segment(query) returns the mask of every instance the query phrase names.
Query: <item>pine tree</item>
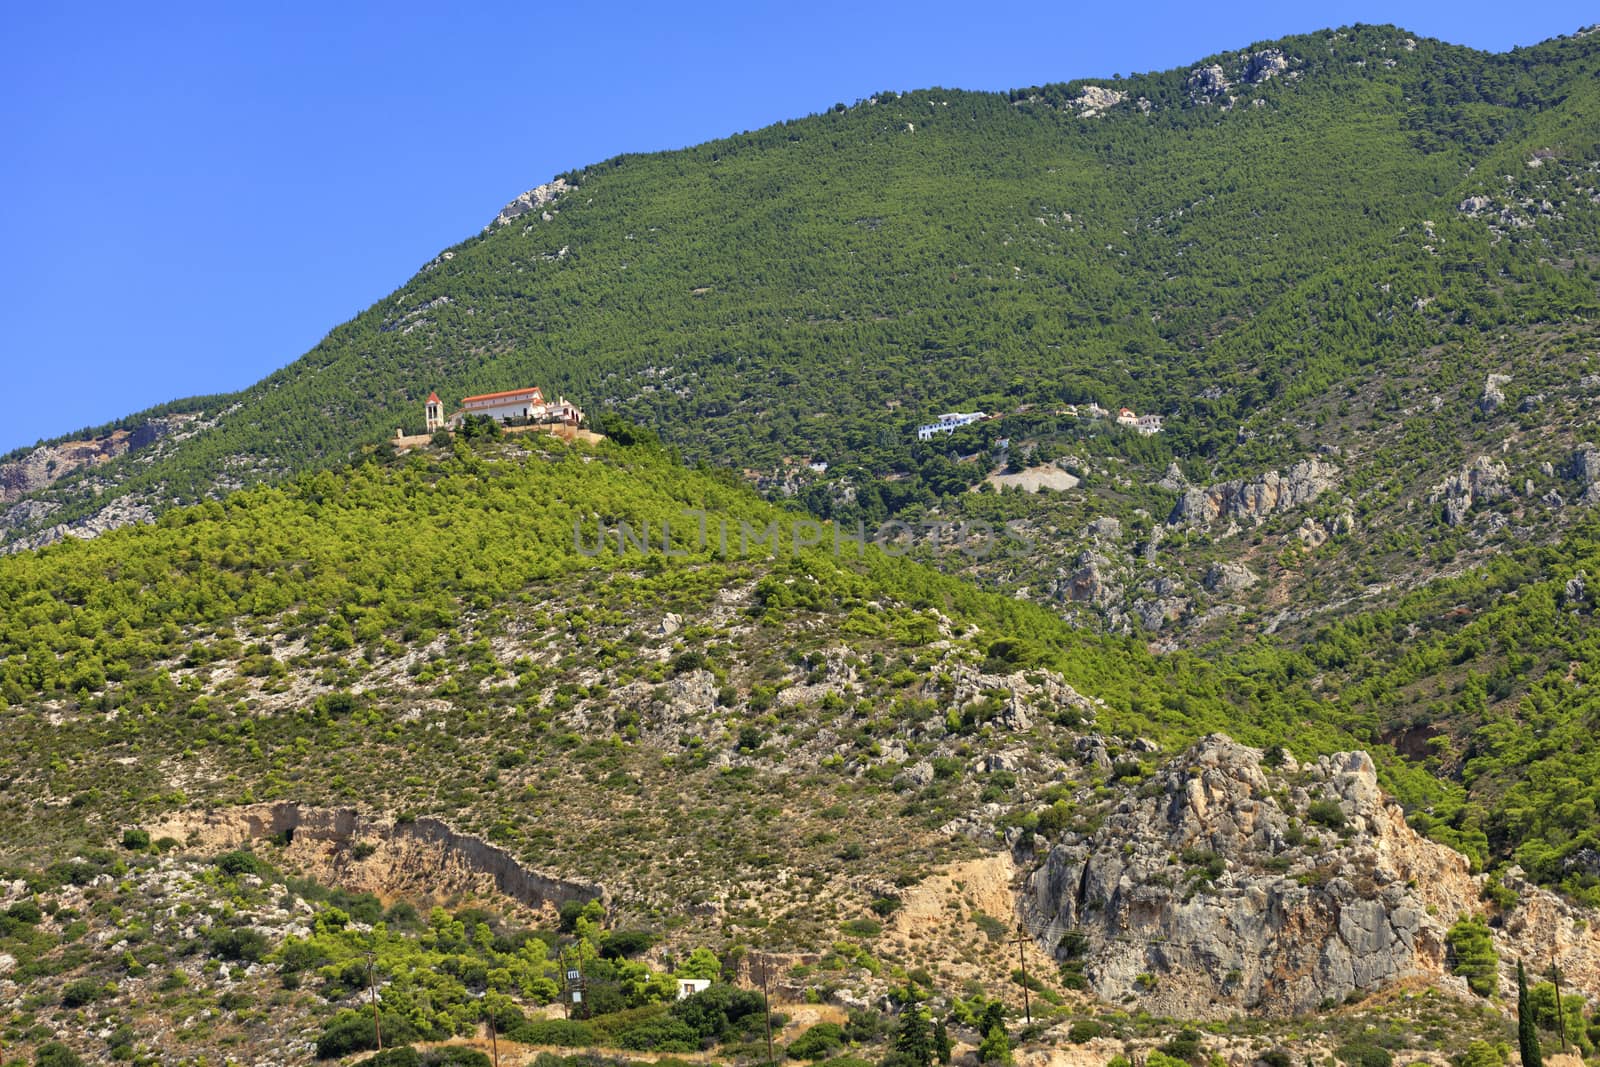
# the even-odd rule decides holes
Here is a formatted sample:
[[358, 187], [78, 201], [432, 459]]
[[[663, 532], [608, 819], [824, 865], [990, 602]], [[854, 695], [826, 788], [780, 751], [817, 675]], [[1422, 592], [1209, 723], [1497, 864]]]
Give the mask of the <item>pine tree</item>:
[[1536, 1026], [1529, 1001], [1524, 968], [1519, 959], [1517, 970], [1518, 1001], [1517, 1006], [1519, 1048], [1523, 1067], [1543, 1067], [1542, 1055]]

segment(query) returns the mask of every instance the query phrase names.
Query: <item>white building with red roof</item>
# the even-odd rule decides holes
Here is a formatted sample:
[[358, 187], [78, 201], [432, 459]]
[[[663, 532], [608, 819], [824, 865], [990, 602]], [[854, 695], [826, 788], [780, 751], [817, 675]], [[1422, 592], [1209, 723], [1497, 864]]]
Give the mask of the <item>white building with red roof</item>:
[[443, 415], [443, 405], [436, 393], [431, 392], [425, 405], [426, 422], [430, 433], [442, 426], [457, 430], [469, 416], [482, 416], [506, 425], [527, 425], [557, 423], [575, 427], [584, 422], [584, 412], [563, 396], [555, 402], [547, 402], [539, 386], [463, 397], [458, 410], [445, 419]]

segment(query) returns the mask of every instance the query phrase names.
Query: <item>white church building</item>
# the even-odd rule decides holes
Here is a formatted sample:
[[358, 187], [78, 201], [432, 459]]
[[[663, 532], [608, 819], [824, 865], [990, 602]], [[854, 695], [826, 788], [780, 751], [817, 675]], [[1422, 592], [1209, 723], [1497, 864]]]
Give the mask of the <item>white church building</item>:
[[539, 386], [466, 397], [462, 399], [459, 409], [447, 418], [443, 415], [443, 405], [436, 393], [430, 393], [425, 405], [425, 421], [429, 434], [441, 428], [458, 429], [468, 416], [483, 416], [503, 424], [526, 424], [559, 423], [576, 427], [584, 421], [583, 411], [563, 396], [553, 403], [547, 402]]

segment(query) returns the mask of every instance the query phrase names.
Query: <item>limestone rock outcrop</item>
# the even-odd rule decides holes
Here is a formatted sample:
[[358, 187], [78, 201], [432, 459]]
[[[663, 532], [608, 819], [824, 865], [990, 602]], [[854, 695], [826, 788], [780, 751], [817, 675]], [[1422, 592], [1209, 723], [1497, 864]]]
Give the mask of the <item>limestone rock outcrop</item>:
[[1252, 54], [1246, 65], [1244, 80], [1251, 84], [1260, 84], [1288, 70], [1288, 61], [1280, 49], [1267, 49]]
[[546, 206], [574, 187], [563, 178], [557, 178], [552, 181], [522, 193], [503, 208], [485, 230], [507, 225], [519, 217], [534, 211], [541, 211]]
[[1286, 472], [1270, 471], [1252, 479], [1243, 479], [1185, 490], [1167, 520], [1169, 526], [1202, 526], [1223, 519], [1259, 525], [1273, 514], [1290, 510], [1311, 502], [1338, 483], [1339, 467], [1319, 459], [1313, 458], [1297, 463]]
[[1083, 117], [1097, 117], [1126, 99], [1126, 94], [1120, 91], [1096, 85], [1085, 85], [1070, 102]]
[[1225, 595], [1245, 590], [1256, 584], [1260, 579], [1246, 564], [1235, 561], [1229, 561], [1212, 565], [1204, 576], [1203, 585], [1208, 591]]
[[1428, 500], [1430, 504], [1443, 504], [1442, 520], [1447, 526], [1458, 526], [1466, 522], [1472, 509], [1500, 501], [1512, 495], [1509, 471], [1503, 462], [1496, 461], [1487, 456], [1480, 456], [1450, 477], [1432, 488]]
[[1186, 86], [1193, 101], [1197, 103], [1208, 103], [1225, 94], [1231, 85], [1220, 65], [1214, 64], [1196, 68], [1190, 72], [1186, 81]]
[[1492, 414], [1505, 404], [1506, 398], [1502, 387], [1511, 382], [1511, 376], [1497, 373], [1489, 373], [1486, 379], [1484, 388], [1478, 402], [1479, 409], [1486, 415]]
[[[1365, 752], [1341, 753], [1298, 767], [1292, 757], [1267, 762], [1262, 752], [1214, 733], [1122, 796], [1096, 830], [1064, 833], [1033, 870], [1023, 910], [1036, 937], [1063, 957], [1076, 957], [1090, 986], [1103, 1000], [1136, 1003], [1139, 1010], [1185, 1017], [1220, 1017], [1242, 1012], [1281, 1017], [1315, 1011], [1321, 1005], [1414, 976], [1464, 988], [1448, 971], [1445, 933], [1458, 916], [1485, 913], [1482, 876], [1473, 877], [1465, 856], [1418, 835], [1380, 791], [1373, 762]], [[1572, 906], [1512, 874], [1522, 900], [1496, 928], [1502, 962], [1539, 952], [1539, 938], [1552, 938], [1575, 988], [1600, 989], [1600, 932]], [[1514, 969], [1506, 962], [1500, 980], [1508, 991]]]

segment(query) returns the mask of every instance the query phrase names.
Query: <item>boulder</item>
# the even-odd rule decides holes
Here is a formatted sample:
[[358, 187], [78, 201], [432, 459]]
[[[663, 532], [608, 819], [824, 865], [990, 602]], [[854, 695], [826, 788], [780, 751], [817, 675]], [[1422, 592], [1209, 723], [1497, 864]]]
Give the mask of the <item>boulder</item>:
[[1211, 565], [1204, 577], [1203, 584], [1209, 592], [1227, 595], [1247, 589], [1259, 582], [1259, 577], [1244, 564], [1235, 560]]
[[1492, 414], [1505, 404], [1506, 398], [1501, 388], [1512, 380], [1509, 375], [1490, 373], [1486, 379], [1484, 388], [1478, 402], [1479, 409], [1486, 415]]

